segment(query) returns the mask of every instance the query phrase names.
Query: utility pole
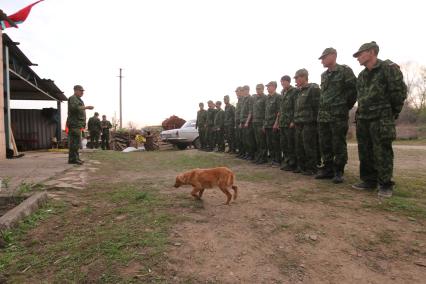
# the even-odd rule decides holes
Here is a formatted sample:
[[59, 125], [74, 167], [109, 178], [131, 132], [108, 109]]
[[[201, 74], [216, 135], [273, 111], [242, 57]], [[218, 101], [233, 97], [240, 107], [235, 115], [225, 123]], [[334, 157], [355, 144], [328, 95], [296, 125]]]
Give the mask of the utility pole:
[[122, 68], [120, 68], [119, 71], [119, 105], [120, 125], [120, 129], [122, 129]]

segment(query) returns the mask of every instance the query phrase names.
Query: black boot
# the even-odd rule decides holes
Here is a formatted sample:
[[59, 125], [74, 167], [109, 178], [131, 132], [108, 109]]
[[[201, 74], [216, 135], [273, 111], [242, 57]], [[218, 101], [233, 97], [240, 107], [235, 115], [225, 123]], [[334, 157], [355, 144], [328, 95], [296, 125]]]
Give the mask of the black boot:
[[383, 184], [379, 184], [379, 188], [378, 195], [379, 198], [388, 198], [392, 197], [393, 193], [393, 188], [394, 182], [390, 182]]
[[315, 179], [332, 179], [334, 177], [334, 173], [332, 167], [329, 165], [325, 165], [325, 166], [321, 168], [319, 173], [315, 176]]
[[343, 183], [344, 179], [343, 178], [343, 173], [339, 171], [337, 171], [332, 180], [333, 183], [336, 184]]

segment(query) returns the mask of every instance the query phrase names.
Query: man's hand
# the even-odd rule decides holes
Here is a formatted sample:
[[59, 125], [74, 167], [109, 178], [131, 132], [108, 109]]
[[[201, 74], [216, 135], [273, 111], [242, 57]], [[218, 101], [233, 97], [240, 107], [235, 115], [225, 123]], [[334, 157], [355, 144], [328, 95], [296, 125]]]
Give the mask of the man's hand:
[[93, 110], [94, 108], [94, 106], [85, 106], [84, 109], [86, 109]]
[[291, 122], [289, 126], [289, 128], [294, 128], [295, 126], [294, 122]]

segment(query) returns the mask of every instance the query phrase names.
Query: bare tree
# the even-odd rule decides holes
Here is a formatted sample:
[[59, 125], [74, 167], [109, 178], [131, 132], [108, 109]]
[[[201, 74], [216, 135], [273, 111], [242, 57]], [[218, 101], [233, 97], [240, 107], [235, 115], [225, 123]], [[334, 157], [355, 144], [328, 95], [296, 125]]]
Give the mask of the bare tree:
[[413, 107], [418, 113], [426, 109], [426, 67], [413, 62], [407, 62], [401, 66], [401, 71], [402, 69], [404, 75], [404, 79], [407, 85], [408, 96], [407, 100], [411, 107]]
[[119, 119], [117, 117], [115, 112], [114, 111], [114, 115], [111, 119], [112, 126], [114, 129], [115, 132], [117, 129], [118, 124], [119, 126]]

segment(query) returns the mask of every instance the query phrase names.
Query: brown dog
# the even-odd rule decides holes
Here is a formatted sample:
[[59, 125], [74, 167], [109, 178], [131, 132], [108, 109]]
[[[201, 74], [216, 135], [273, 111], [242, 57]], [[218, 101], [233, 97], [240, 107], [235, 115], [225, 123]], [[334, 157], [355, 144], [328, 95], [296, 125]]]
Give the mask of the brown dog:
[[233, 195], [228, 191], [230, 186], [234, 191], [233, 199], [235, 200], [237, 197], [237, 193], [238, 187], [234, 185], [235, 176], [233, 172], [228, 168], [224, 167], [216, 167], [218, 168], [204, 169], [194, 169], [180, 174], [176, 177], [176, 181], [174, 187], [179, 187], [182, 185], [192, 185], [193, 187], [191, 194], [193, 196], [197, 199], [201, 199], [204, 189], [208, 188], [212, 188], [218, 186], [227, 197], [226, 205], [228, 205]]

